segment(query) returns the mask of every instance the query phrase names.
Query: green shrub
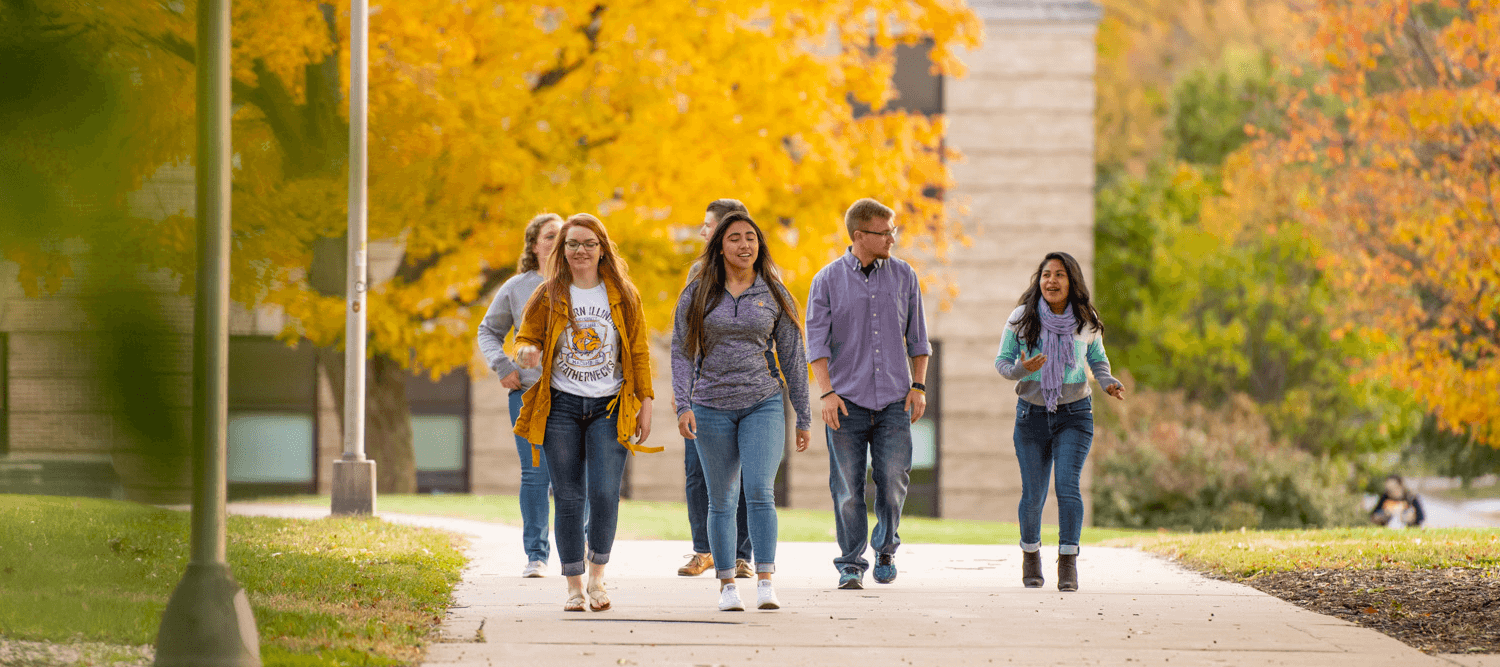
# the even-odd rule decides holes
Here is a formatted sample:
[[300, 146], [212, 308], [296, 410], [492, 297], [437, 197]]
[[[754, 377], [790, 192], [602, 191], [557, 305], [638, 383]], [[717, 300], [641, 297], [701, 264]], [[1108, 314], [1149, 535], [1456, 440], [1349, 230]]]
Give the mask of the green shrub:
[[1287, 529], [1358, 524], [1361, 514], [1358, 496], [1348, 489], [1346, 467], [1330, 459], [1316, 457], [1272, 437], [1272, 431], [1250, 398], [1237, 394], [1220, 407], [1212, 409], [1186, 401], [1181, 392], [1164, 393], [1138, 388], [1123, 402], [1101, 401], [1093, 457], [1094, 469], [1091, 492], [1094, 525], [1127, 528], [1161, 528], [1200, 531], [1246, 528]]

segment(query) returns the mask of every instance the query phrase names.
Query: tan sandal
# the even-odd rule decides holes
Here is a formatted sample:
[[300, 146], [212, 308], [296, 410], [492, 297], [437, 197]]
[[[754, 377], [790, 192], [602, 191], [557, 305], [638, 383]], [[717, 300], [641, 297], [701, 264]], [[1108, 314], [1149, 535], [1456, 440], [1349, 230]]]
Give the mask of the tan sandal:
[[580, 612], [585, 611], [585, 597], [580, 591], [569, 596], [564, 606], [564, 611], [571, 612]]
[[589, 604], [590, 609], [597, 612], [607, 610], [611, 608], [611, 601], [602, 584], [595, 587], [588, 588]]

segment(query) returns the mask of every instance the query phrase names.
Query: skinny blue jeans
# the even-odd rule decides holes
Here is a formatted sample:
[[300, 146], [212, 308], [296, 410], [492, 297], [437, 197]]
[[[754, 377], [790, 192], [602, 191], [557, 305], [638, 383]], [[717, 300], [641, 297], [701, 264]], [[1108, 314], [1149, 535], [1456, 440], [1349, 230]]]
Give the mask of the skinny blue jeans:
[[[708, 527], [709, 500], [703, 467], [694, 440], [685, 440], [684, 455], [685, 493], [692, 544], [695, 553], [710, 553]], [[736, 516], [737, 535], [736, 558], [751, 562], [753, 551], [748, 526], [747, 505], [742, 484]]]
[[[909, 486], [912, 461], [912, 448], [910, 415], [903, 400], [892, 403], [878, 410], [872, 410], [844, 401], [849, 414], [840, 416], [840, 429], [826, 428], [830, 461], [830, 488], [834, 505], [837, 538], [842, 554], [833, 561], [839, 571], [853, 566], [862, 574], [870, 566], [863, 554], [872, 543], [877, 554], [895, 554], [900, 544], [898, 526]], [[876, 525], [873, 534], [869, 533], [865, 490], [867, 464], [876, 487], [875, 500]]]
[[785, 440], [785, 416], [781, 393], [777, 392], [752, 406], [736, 410], [719, 410], [696, 404], [692, 406], [697, 427], [695, 443], [705, 476], [709, 501], [708, 525], [709, 541], [718, 579], [734, 578], [735, 550], [737, 541], [735, 515], [742, 486], [747, 509], [748, 528], [758, 573], [774, 573], [778, 527], [774, 493], [775, 475], [782, 459]]
[[608, 563], [616, 531], [621, 484], [627, 451], [617, 439], [618, 403], [612, 411], [608, 406], [616, 396], [590, 398], [552, 390], [543, 448], [548, 462], [556, 506], [554, 533], [564, 576], [584, 575], [586, 571], [585, 559], [596, 564]]
[[1080, 477], [1090, 449], [1094, 432], [1091, 397], [1086, 398], [1057, 406], [1056, 412], [1048, 412], [1046, 407], [1018, 400], [1014, 437], [1014, 444], [1023, 482], [1022, 497], [1018, 509], [1022, 549], [1029, 552], [1039, 550], [1041, 541], [1041, 517], [1054, 467], [1059, 516], [1059, 554], [1078, 554], [1084, 508], [1080, 487]]

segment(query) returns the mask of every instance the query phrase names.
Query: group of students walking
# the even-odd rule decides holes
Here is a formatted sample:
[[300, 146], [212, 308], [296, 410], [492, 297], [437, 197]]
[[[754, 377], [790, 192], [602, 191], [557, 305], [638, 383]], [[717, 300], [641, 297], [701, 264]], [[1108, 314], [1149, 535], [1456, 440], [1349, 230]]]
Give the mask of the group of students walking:
[[[926, 410], [924, 381], [930, 352], [919, 279], [910, 264], [890, 256], [898, 234], [895, 211], [872, 199], [860, 199], [845, 212], [848, 250], [814, 276], [804, 312], [782, 281], [761, 229], [741, 202], [725, 198], [709, 204], [700, 233], [706, 242], [678, 299], [671, 345], [672, 386], [679, 433], [684, 439], [685, 491], [695, 553], [677, 574], [693, 577], [712, 568], [719, 583], [718, 610], [744, 610], [736, 578], [756, 578], [755, 607], [780, 609], [773, 585], [778, 525], [773, 481], [789, 444], [804, 452], [811, 442], [810, 370], [826, 435], [839, 555], [834, 561], [840, 589], [861, 589], [873, 546], [875, 582], [890, 583], [897, 578], [898, 529], [912, 462], [911, 426]], [[641, 302], [624, 262], [599, 218], [543, 214], [528, 223], [518, 272], [499, 289], [478, 331], [480, 349], [507, 389], [522, 472], [521, 503], [527, 577], [543, 577], [550, 550], [547, 537], [548, 487], [557, 506], [553, 533], [567, 586], [566, 611], [610, 609], [604, 577], [614, 538], [626, 452], [659, 452], [664, 448], [648, 446], [654, 397], [648, 342]], [[1058, 589], [1077, 590], [1076, 558], [1084, 508], [1077, 483], [1094, 434], [1086, 366], [1108, 394], [1123, 399], [1123, 386], [1111, 376], [1099, 321], [1077, 262], [1065, 252], [1048, 253], [1005, 328], [994, 366], [1003, 377], [1019, 381], [1014, 443], [1024, 483], [1019, 511], [1024, 585], [1043, 586], [1039, 551], [1041, 511], [1055, 466], [1060, 523]], [[867, 527], [866, 470], [875, 482], [873, 535]], [[515, 330], [514, 355], [506, 354], [503, 341]]]

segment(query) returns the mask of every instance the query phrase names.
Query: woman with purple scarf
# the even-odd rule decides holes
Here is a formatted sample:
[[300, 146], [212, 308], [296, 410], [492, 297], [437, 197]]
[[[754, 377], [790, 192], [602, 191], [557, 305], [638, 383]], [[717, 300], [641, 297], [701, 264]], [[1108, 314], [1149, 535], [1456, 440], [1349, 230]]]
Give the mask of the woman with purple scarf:
[[1018, 382], [1014, 445], [1022, 476], [1022, 498], [1018, 510], [1023, 556], [1023, 584], [1030, 589], [1044, 585], [1041, 560], [1041, 515], [1048, 491], [1049, 475], [1054, 467], [1059, 511], [1058, 590], [1077, 591], [1078, 581], [1076, 564], [1083, 517], [1083, 504], [1079, 481], [1094, 434], [1091, 398], [1086, 366], [1106, 393], [1123, 401], [1124, 386], [1112, 376], [1103, 343], [1104, 326], [1091, 302], [1079, 263], [1066, 252], [1047, 253], [1016, 309], [1009, 315], [994, 366], [1004, 378]]

